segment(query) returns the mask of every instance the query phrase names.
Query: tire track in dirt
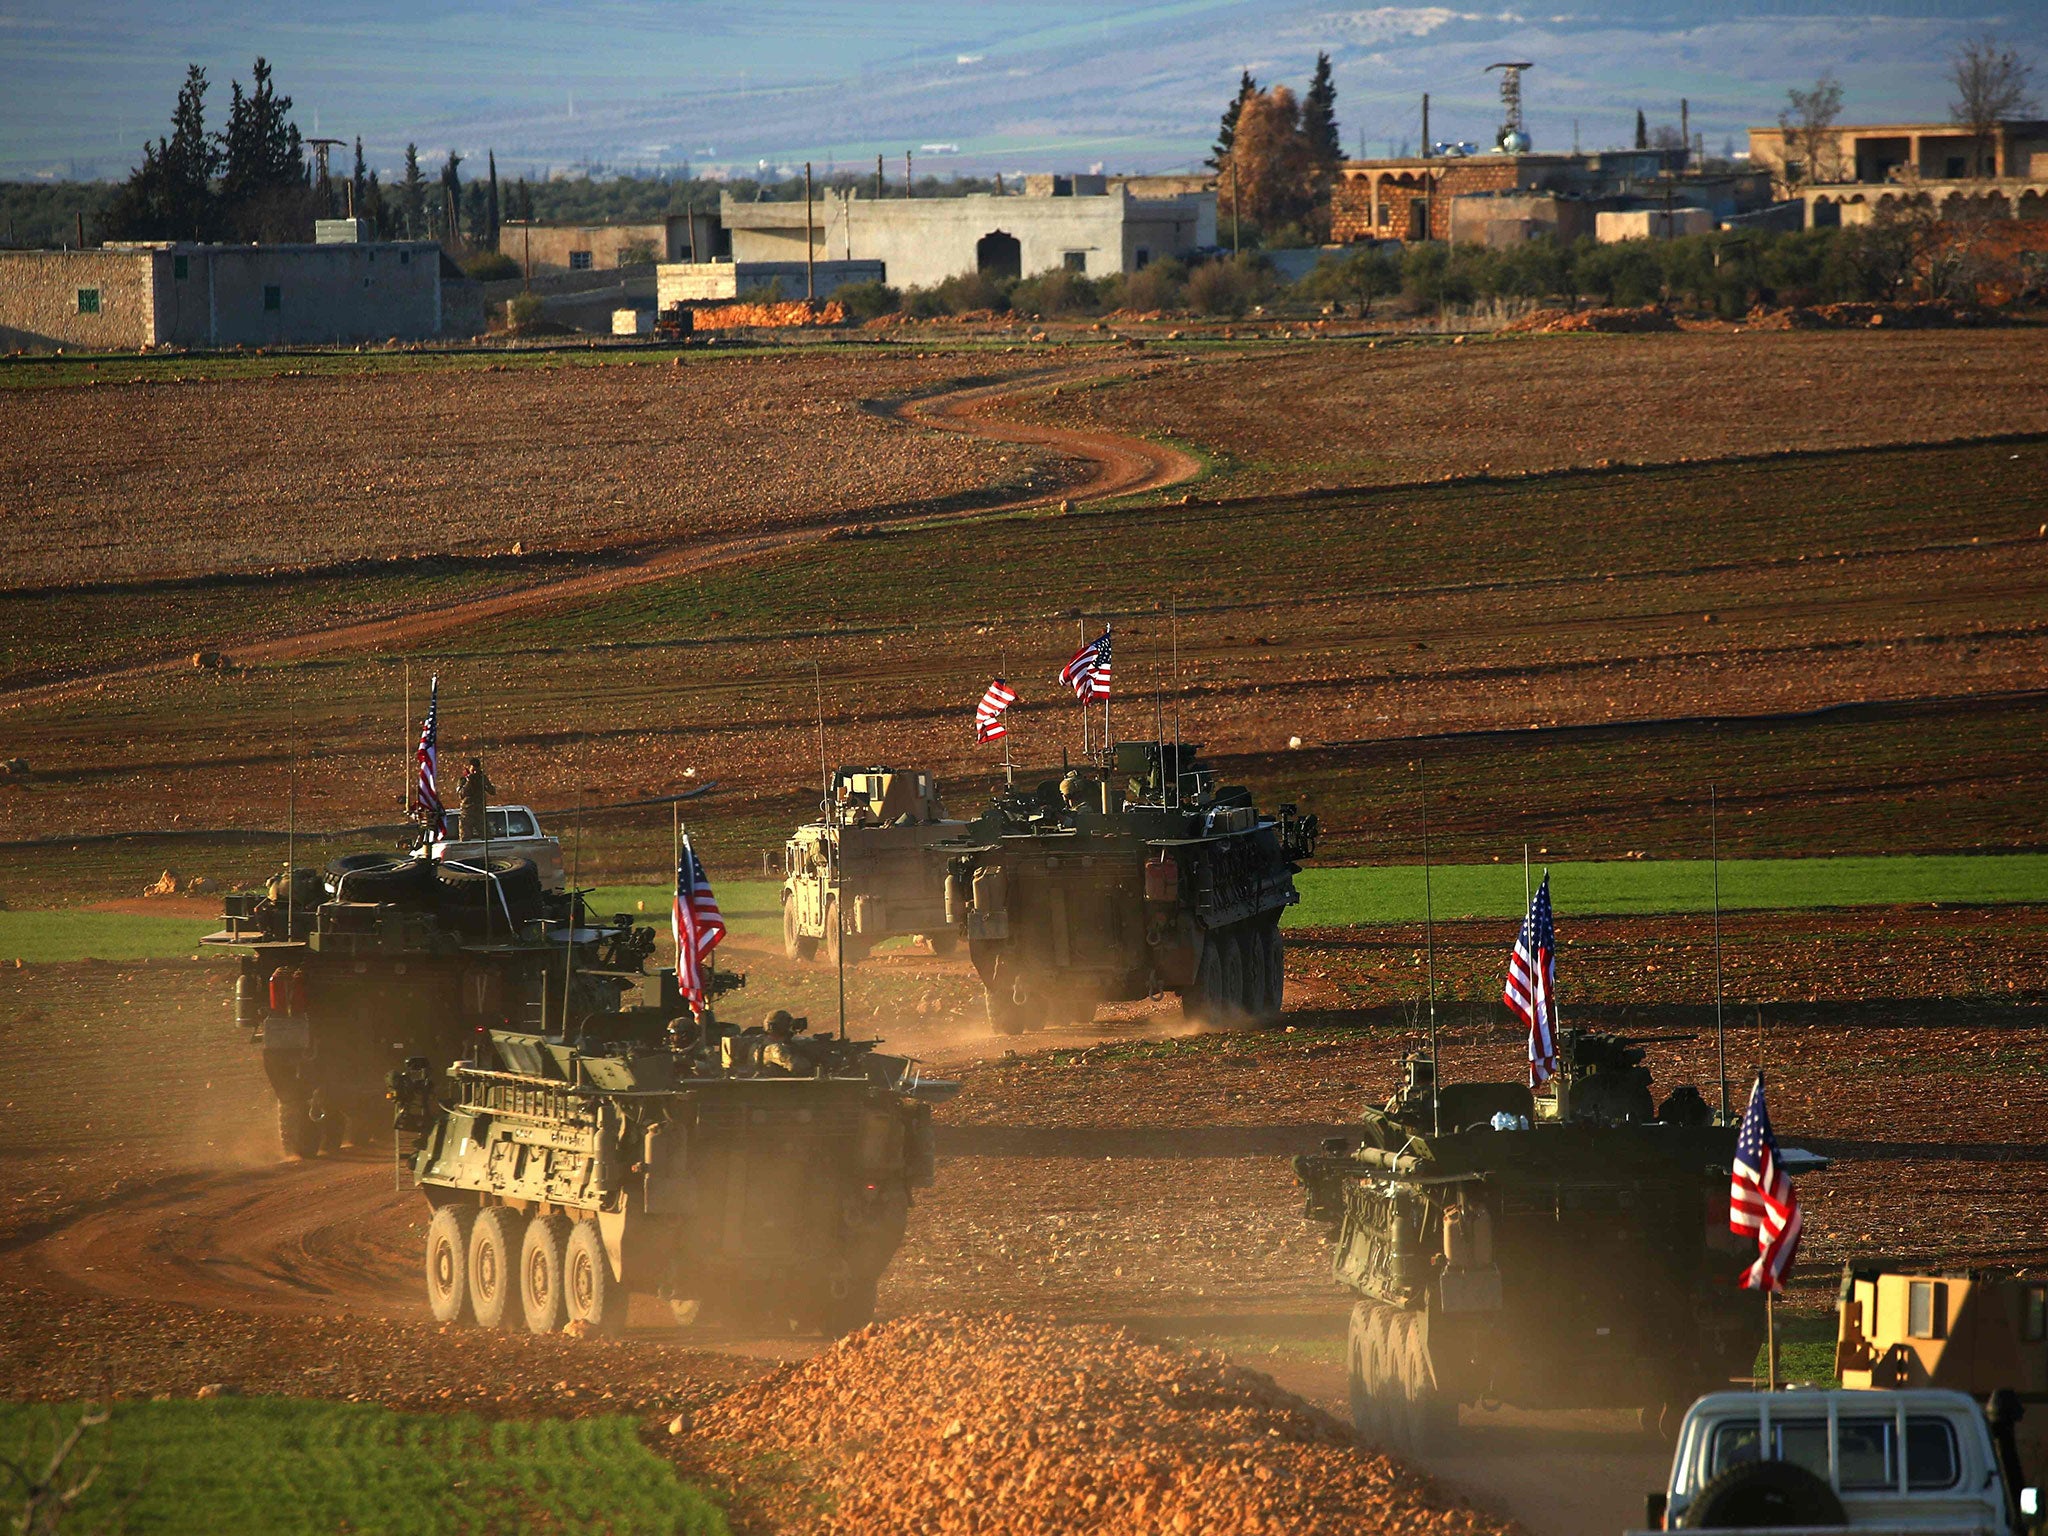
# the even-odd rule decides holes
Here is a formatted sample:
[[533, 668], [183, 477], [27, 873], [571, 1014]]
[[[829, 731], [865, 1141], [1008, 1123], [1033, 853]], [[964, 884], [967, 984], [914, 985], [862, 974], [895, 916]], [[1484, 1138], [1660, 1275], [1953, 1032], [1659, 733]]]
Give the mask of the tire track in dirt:
[[[1199, 475], [1200, 461], [1179, 450], [1117, 433], [1009, 422], [988, 414], [1007, 399], [1066, 383], [1149, 366], [1149, 362], [1114, 363], [1097, 360], [1031, 372], [990, 384], [895, 400], [874, 407], [880, 414], [921, 427], [1054, 451], [1080, 463], [1081, 477], [1055, 489], [952, 508], [867, 509], [789, 529], [657, 547], [627, 562], [445, 605], [279, 635], [228, 642], [223, 649], [238, 662], [284, 662], [340, 652], [361, 652], [405, 646], [470, 627], [817, 542], [865, 524], [963, 522], [1065, 501], [1095, 501], [1169, 487]], [[188, 665], [183, 652], [146, 662], [98, 670], [8, 693], [0, 704], [15, 708], [59, 702], [102, 684], [162, 674]]]

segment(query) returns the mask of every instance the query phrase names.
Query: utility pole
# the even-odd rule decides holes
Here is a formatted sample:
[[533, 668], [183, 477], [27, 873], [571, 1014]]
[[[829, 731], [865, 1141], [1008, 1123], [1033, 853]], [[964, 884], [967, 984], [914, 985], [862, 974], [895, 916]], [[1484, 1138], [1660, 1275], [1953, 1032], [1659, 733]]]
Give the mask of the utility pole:
[[906, 176], [906, 200], [914, 196], [914, 180], [912, 154], [910, 150], [906, 149], [905, 154]]
[[1232, 218], [1233, 242], [1233, 255], [1241, 254], [1240, 228], [1241, 224], [1241, 206], [1239, 194], [1238, 164], [1233, 152], [1231, 160]]
[[876, 161], [875, 184], [875, 199], [880, 200], [884, 195], [884, 156], [878, 152]]
[[[1425, 171], [1424, 191], [1425, 195], [1425, 222], [1423, 236], [1425, 241], [1434, 238], [1433, 206], [1434, 202], [1434, 177], [1429, 171]], [[1428, 93], [1424, 93], [1422, 99], [1422, 155], [1426, 159], [1431, 157], [1432, 149], [1429, 121], [1430, 98]]]
[[813, 188], [812, 162], [807, 160], [805, 168], [806, 256], [806, 300], [807, 306], [815, 303]]
[[1681, 136], [1686, 156], [1690, 159], [1691, 147], [1691, 133], [1689, 125], [1689, 99], [1681, 98]]
[[1423, 158], [1429, 158], [1431, 154], [1430, 115], [1430, 95], [1423, 92], [1421, 106], [1421, 138], [1422, 144], [1421, 153]]

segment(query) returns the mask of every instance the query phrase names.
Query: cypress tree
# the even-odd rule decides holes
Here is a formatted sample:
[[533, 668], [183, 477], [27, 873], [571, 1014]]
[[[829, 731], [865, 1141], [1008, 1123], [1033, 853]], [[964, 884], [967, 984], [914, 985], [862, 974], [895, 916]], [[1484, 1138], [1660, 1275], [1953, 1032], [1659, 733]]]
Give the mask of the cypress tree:
[[487, 224], [484, 241], [487, 248], [494, 251], [499, 248], [501, 217], [499, 185], [496, 171], [494, 149], [488, 152], [488, 181]]
[[1336, 93], [1332, 76], [1331, 61], [1327, 52], [1319, 52], [1311, 82], [1303, 102], [1302, 113], [1302, 132], [1312, 159], [1327, 171], [1334, 168], [1343, 158], [1339, 128], [1334, 112]]
[[427, 183], [420, 167], [416, 143], [407, 143], [403, 176], [397, 191], [398, 209], [403, 221], [405, 237], [416, 240], [426, 238], [426, 207]]
[[1247, 68], [1241, 72], [1240, 84], [1236, 95], [1222, 115], [1217, 139], [1207, 163], [1212, 169], [1221, 170], [1227, 161], [1235, 139], [1238, 118], [1246, 102], [1258, 92], [1256, 81]]
[[1636, 114], [1635, 137], [1635, 149], [1648, 149], [1649, 143], [1646, 120], [1642, 110], [1638, 109]]

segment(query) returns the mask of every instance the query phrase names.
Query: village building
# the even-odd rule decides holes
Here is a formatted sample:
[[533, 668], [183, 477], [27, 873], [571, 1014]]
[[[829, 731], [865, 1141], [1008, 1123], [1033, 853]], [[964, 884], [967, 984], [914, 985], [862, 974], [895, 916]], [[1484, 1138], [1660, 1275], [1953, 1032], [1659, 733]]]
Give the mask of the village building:
[[1967, 127], [1952, 122], [1833, 126], [1809, 142], [1799, 131], [1774, 126], [1749, 129], [1750, 163], [1773, 176], [1783, 198], [1803, 204], [1808, 228], [1865, 223], [1885, 208], [1912, 205], [1930, 208], [1946, 218], [1972, 216], [2029, 220], [2048, 220], [2048, 120], [2002, 120], [1981, 140]]

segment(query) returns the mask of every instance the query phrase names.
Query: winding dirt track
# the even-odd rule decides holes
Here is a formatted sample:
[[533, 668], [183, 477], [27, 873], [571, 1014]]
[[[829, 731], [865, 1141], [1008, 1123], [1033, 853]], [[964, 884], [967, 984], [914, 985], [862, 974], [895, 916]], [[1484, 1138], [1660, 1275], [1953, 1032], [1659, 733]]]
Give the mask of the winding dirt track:
[[[1197, 459], [1172, 448], [1121, 434], [1001, 421], [988, 414], [1008, 398], [1071, 381], [1151, 364], [1095, 361], [1030, 372], [998, 383], [894, 401], [878, 408], [889, 417], [932, 429], [1050, 450], [1078, 462], [1081, 474], [1057, 489], [954, 508], [866, 509], [795, 528], [653, 548], [627, 562], [489, 595], [345, 624], [230, 642], [224, 648], [240, 662], [280, 662], [314, 656], [411, 646], [449, 632], [826, 539], [848, 527], [896, 521], [966, 521], [1066, 500], [1093, 501], [1157, 490], [1192, 479], [1201, 471]], [[15, 692], [0, 702], [16, 707], [57, 702], [108, 681], [154, 675], [190, 664], [183, 655], [94, 672]]]

